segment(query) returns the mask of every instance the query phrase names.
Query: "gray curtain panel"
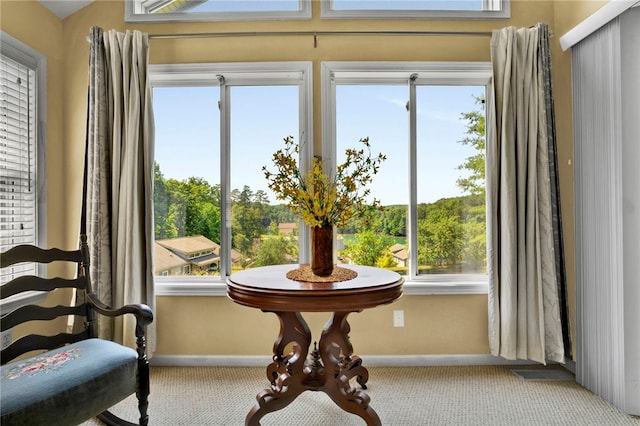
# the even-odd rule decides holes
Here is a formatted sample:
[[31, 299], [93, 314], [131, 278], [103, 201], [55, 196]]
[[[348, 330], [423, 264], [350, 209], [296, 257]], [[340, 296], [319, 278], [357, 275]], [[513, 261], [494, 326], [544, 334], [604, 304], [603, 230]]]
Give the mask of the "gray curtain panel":
[[490, 95], [487, 137], [487, 210], [489, 297], [489, 336], [491, 353], [509, 359], [522, 359], [545, 363], [551, 361], [564, 362], [565, 356], [559, 293], [559, 279], [556, 252], [563, 249], [556, 246], [554, 235], [561, 230], [554, 223], [553, 197], [557, 192], [557, 180], [552, 177], [549, 164], [555, 153], [549, 151], [550, 139], [554, 137], [552, 109], [546, 100], [545, 90], [551, 87], [548, 79], [545, 85], [544, 63], [548, 64], [548, 49], [540, 49], [542, 36], [547, 30], [545, 24], [531, 28], [506, 28], [494, 31], [491, 42], [491, 53], [493, 68], [493, 91]]
[[[132, 303], [145, 303], [154, 309], [153, 270], [152, 262], [153, 224], [153, 119], [150, 88], [147, 75], [148, 59], [148, 36], [138, 31], [122, 33], [113, 30], [106, 32], [94, 26], [91, 30], [90, 75], [88, 100], [86, 194], [86, 226], [91, 255], [91, 278], [96, 291], [104, 302], [117, 306]], [[130, 323], [101, 321], [99, 327], [101, 336], [126, 344], [135, 342], [133, 318]], [[152, 324], [148, 331], [148, 347], [151, 354], [155, 343], [155, 329]]]
[[552, 67], [549, 43], [550, 32], [546, 24], [540, 23], [539, 28], [539, 47], [541, 54], [542, 74], [544, 89], [544, 96], [547, 130], [547, 136], [551, 201], [551, 208], [555, 254], [556, 276], [565, 356], [571, 357], [572, 347], [569, 325], [567, 292], [566, 283], [566, 267], [565, 262], [560, 191], [559, 184], [559, 165], [557, 155], [557, 143], [555, 121], [555, 109], [553, 96], [551, 71]]

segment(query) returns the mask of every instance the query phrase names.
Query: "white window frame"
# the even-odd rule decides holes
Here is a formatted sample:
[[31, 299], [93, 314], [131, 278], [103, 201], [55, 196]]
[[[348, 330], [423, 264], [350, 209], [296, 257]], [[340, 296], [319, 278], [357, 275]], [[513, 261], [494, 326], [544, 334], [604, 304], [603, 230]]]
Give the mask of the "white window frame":
[[[303, 173], [310, 166], [313, 156], [313, 95], [312, 62], [265, 62], [261, 63], [226, 63], [149, 65], [149, 80], [152, 87], [220, 86], [220, 108], [221, 174], [220, 178], [221, 192], [221, 207], [220, 276], [214, 277], [180, 276], [161, 277], [155, 275], [155, 285], [156, 295], [197, 296], [226, 296], [226, 282], [231, 270], [231, 221], [230, 210], [231, 206], [229, 185], [230, 179], [230, 113], [227, 99], [232, 86], [298, 85], [299, 89], [299, 134], [297, 140], [306, 142], [301, 144], [300, 163]], [[310, 258], [310, 228], [300, 222], [299, 227], [299, 258], [301, 263], [308, 263]]]
[[258, 11], [236, 12], [209, 12], [177, 13], [173, 12], [158, 14], [148, 13], [146, 5], [159, 3], [158, 1], [144, 0], [125, 0], [125, 22], [204, 22], [227, 21], [268, 20], [286, 20], [311, 19], [312, 14], [311, 9], [312, 9], [311, 0], [298, 0], [298, 11]]
[[[336, 154], [336, 84], [355, 84], [370, 85], [379, 84], [408, 86], [408, 97], [409, 105], [415, 105], [415, 85], [483, 85], [490, 91], [492, 68], [489, 62], [323, 62], [321, 66], [322, 104], [323, 157], [335, 168]], [[410, 259], [409, 273], [405, 280], [405, 294], [486, 294], [488, 290], [488, 280], [486, 275], [478, 274], [446, 274], [426, 276], [417, 274], [417, 256], [413, 255]], [[417, 192], [416, 175], [417, 168], [415, 151], [416, 141], [416, 125], [415, 108], [409, 108], [410, 119], [409, 142], [410, 171], [409, 192], [409, 209], [407, 221], [410, 253], [417, 253], [417, 241], [411, 235], [417, 235], [417, 209], [416, 196]]]
[[483, 0], [483, 10], [476, 11], [470, 10], [425, 10], [421, 9], [407, 10], [394, 9], [378, 10], [371, 9], [351, 10], [335, 10], [333, 7], [333, 0], [321, 0], [321, 18], [324, 19], [506, 19], [510, 18], [510, 0]]
[[[36, 120], [35, 144], [36, 148], [36, 204], [37, 208], [36, 215], [36, 239], [35, 244], [42, 247], [47, 246], [46, 235], [47, 200], [46, 171], [46, 74], [46, 57], [42, 54], [19, 40], [0, 30], [0, 49], [2, 54], [34, 70], [36, 85], [36, 102], [35, 106]], [[46, 298], [46, 293], [38, 292], [31, 292], [20, 295], [16, 295], [0, 302], [0, 314], [5, 314], [23, 305], [41, 302]], [[47, 272], [46, 265], [38, 265], [38, 274], [45, 276]]]

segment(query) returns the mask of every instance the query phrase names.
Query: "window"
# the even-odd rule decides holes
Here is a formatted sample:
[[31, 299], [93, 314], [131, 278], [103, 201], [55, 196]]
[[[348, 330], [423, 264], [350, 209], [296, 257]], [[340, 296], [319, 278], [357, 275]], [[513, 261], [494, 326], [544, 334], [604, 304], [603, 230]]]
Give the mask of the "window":
[[483, 0], [448, 0], [444, 1], [438, 0], [424, 0], [384, 1], [380, 0], [374, 1], [352, 0], [332, 0], [330, 3], [335, 10], [428, 10], [432, 11], [439, 10], [483, 10], [484, 4]]
[[372, 0], [323, 0], [321, 4], [321, 17], [326, 18], [358, 18], [373, 19], [414, 18], [482, 19], [509, 18], [509, 0]]
[[[0, 37], [2, 52], [0, 56], [0, 251], [5, 251], [16, 245], [23, 244], [45, 245], [44, 228], [46, 213], [44, 161], [44, 149], [42, 142], [44, 115], [44, 101], [45, 61], [44, 57], [29, 47], [3, 32]], [[0, 285], [18, 276], [35, 273], [35, 266], [31, 264], [20, 264], [0, 275]], [[13, 301], [3, 302], [3, 309], [11, 309]]]
[[156, 127], [154, 203], [156, 277], [167, 271], [166, 278], [157, 279], [161, 291], [185, 291], [190, 284], [221, 283], [235, 270], [272, 264], [295, 263], [308, 259], [308, 230], [292, 233], [284, 230], [294, 229], [298, 222], [268, 189], [262, 166], [270, 166], [272, 153], [283, 146], [283, 137], [294, 136], [301, 146], [300, 164], [306, 167], [310, 163], [313, 143], [311, 136], [311, 63], [272, 63], [152, 65], [150, 69]]
[[338, 258], [347, 263], [364, 263], [393, 269], [404, 275], [408, 283], [421, 283], [449, 288], [454, 284], [462, 292], [486, 292], [486, 250], [484, 156], [484, 98], [491, 74], [489, 63], [367, 63], [333, 62], [322, 64], [324, 156], [340, 164], [345, 149], [355, 147], [359, 138], [368, 137], [374, 154], [381, 152], [387, 156], [371, 187], [371, 196], [380, 200], [385, 210], [373, 217], [366, 228], [357, 221], [338, 231]]
[[125, 0], [125, 21], [130, 22], [152, 21], [157, 22], [180, 21], [229, 21], [252, 20], [281, 19], [311, 19], [311, 0], [246, 1], [222, 0]]

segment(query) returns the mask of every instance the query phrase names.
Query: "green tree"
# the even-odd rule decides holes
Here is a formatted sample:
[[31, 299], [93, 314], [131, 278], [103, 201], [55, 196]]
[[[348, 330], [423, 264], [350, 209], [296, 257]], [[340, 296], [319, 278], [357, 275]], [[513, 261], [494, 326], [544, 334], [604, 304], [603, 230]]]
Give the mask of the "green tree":
[[279, 230], [278, 225], [276, 222], [272, 221], [269, 226], [268, 229], [268, 234], [271, 235], [277, 235], [279, 234]]
[[462, 258], [463, 241], [462, 236], [462, 222], [461, 218], [463, 206], [462, 197], [442, 199], [432, 204], [422, 204], [418, 206], [418, 239], [419, 243], [418, 252], [418, 262], [422, 265], [447, 266], [457, 264]]
[[196, 177], [189, 177], [182, 185], [182, 194], [186, 203], [186, 226], [185, 230], [186, 236], [203, 235], [213, 241], [220, 242], [219, 227], [220, 216], [219, 207], [219, 194], [218, 190], [210, 185], [205, 179]]
[[265, 210], [264, 205], [260, 202], [265, 199], [259, 194], [257, 202], [255, 195], [249, 186], [245, 185], [242, 190], [234, 189], [231, 194], [232, 208], [232, 242], [234, 247], [247, 256], [252, 256], [252, 248], [261, 235], [266, 233], [265, 219]]
[[368, 266], [375, 266], [380, 258], [384, 255], [386, 250], [392, 243], [391, 239], [381, 234], [375, 232], [371, 229], [363, 229], [355, 235], [353, 240], [347, 243], [344, 252], [356, 264]]
[[171, 232], [169, 228], [175, 229], [175, 224], [171, 223], [169, 218], [170, 202], [170, 195], [166, 185], [164, 177], [161, 172], [159, 164], [154, 161], [154, 234], [156, 239], [161, 239], [172, 238], [169, 236]]
[[[477, 153], [465, 159], [464, 163], [458, 166], [458, 170], [465, 170], [469, 172], [469, 176], [459, 178], [456, 183], [465, 192], [471, 194], [485, 194], [485, 150], [486, 146], [485, 129], [485, 114], [481, 110], [477, 110], [466, 113], [463, 113], [461, 118], [467, 122], [466, 137], [458, 142], [462, 144], [472, 146]], [[484, 108], [485, 101], [483, 97], [476, 97], [474, 102]]]
[[482, 96], [475, 99], [477, 105], [481, 107], [480, 110], [463, 113], [462, 117], [467, 123], [467, 136], [460, 143], [471, 146], [475, 149], [476, 154], [467, 158], [465, 162], [458, 167], [459, 170], [466, 170], [470, 173], [467, 177], [458, 179], [457, 184], [464, 191], [469, 194], [469, 205], [463, 219], [463, 232], [465, 244], [463, 252], [463, 263], [470, 265], [475, 272], [486, 272], [486, 212], [485, 207], [486, 181], [485, 173], [486, 161], [486, 138], [485, 134], [486, 126], [485, 115], [483, 111], [485, 101]]
[[184, 213], [183, 204], [170, 204], [169, 209], [166, 220], [166, 226], [165, 230], [164, 235], [161, 239], [176, 238], [181, 235], [184, 235], [184, 228], [179, 229], [178, 224], [185, 222], [178, 217], [184, 217]]
[[262, 190], [257, 190], [254, 195], [254, 201], [260, 205], [263, 206], [269, 205], [269, 200], [268, 196], [266, 192]]
[[278, 205], [264, 205], [264, 212], [265, 216], [269, 219], [269, 224], [274, 223], [278, 224], [283, 223], [291, 223], [298, 222], [298, 220], [295, 216], [285, 205], [280, 204]]
[[407, 205], [393, 205], [391, 206], [385, 206], [384, 211], [380, 212], [382, 229], [385, 234], [395, 236], [407, 236]]
[[184, 193], [186, 192], [185, 183], [174, 179], [168, 179], [165, 182], [169, 196], [169, 208], [167, 214], [167, 234], [166, 238], [173, 238], [186, 236], [186, 222], [187, 212], [186, 208], [187, 204]]
[[393, 268], [397, 266], [396, 263], [393, 258], [393, 254], [388, 250], [387, 250], [381, 255], [383, 256], [379, 257], [376, 263], [376, 266], [387, 269], [389, 268]]
[[254, 264], [254, 266], [263, 266], [283, 264], [289, 263], [293, 259], [297, 258], [297, 243], [293, 240], [281, 234], [276, 236], [270, 236], [262, 240], [259, 247], [256, 251], [257, 252]]
[[471, 212], [476, 213], [463, 224], [463, 233], [466, 243], [463, 252], [463, 263], [469, 265], [474, 272], [481, 273], [486, 272], [486, 229], [484, 209], [482, 205], [470, 208]]
[[219, 241], [220, 216], [219, 207], [219, 185], [212, 186], [202, 178], [191, 177], [182, 181], [174, 179], [164, 179], [159, 165], [154, 163], [154, 203], [155, 239], [162, 239], [196, 235], [202, 235], [214, 241]]

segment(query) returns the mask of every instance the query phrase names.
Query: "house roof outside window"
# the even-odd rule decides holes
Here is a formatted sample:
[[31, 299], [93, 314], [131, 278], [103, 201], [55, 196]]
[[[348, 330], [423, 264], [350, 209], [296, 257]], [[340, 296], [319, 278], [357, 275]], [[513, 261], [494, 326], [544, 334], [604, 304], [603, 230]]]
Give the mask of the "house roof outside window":
[[155, 242], [186, 259], [192, 259], [197, 256], [198, 253], [204, 253], [208, 254], [213, 253], [219, 256], [220, 246], [216, 243], [201, 235], [196, 236], [183, 237], [171, 239], [159, 240]]
[[180, 268], [188, 264], [188, 262], [156, 242], [154, 246], [154, 265], [156, 276], [165, 271], [169, 271], [175, 268]]

